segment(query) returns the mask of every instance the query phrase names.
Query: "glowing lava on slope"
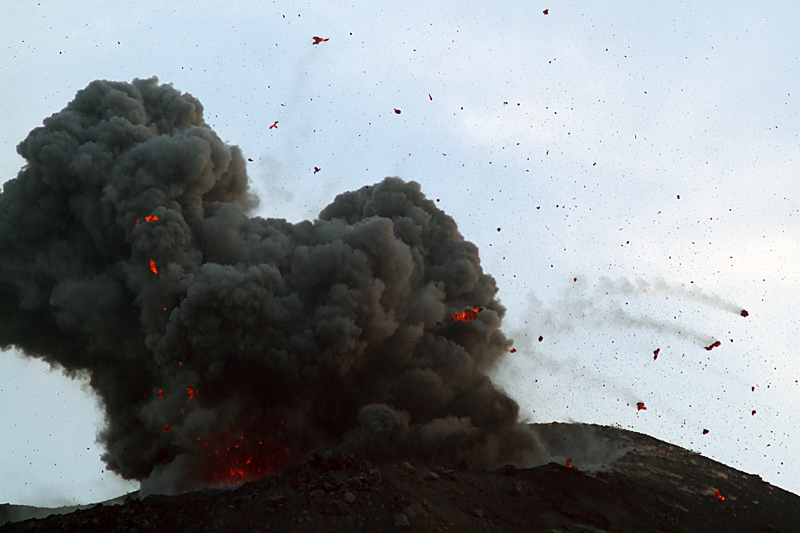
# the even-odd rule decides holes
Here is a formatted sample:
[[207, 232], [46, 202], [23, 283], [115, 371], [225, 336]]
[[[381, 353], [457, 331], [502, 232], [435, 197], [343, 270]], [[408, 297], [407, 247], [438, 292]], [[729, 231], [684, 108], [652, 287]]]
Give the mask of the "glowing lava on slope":
[[197, 438], [199, 449], [198, 456], [202, 464], [197, 467], [198, 472], [208, 486], [215, 487], [230, 486], [265, 477], [284, 467], [290, 460], [290, 449], [261, 441], [253, 442], [241, 435], [237, 438], [230, 435], [219, 435], [208, 439]]

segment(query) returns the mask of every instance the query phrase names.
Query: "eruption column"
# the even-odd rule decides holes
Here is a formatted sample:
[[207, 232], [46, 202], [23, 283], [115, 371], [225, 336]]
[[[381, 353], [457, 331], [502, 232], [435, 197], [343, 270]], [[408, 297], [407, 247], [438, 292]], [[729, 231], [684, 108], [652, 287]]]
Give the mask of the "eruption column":
[[[130, 83], [95, 81], [61, 111], [44, 120], [17, 148], [27, 164], [0, 194], [0, 347], [18, 346], [26, 353], [70, 370], [85, 369], [105, 408], [106, 425], [99, 435], [108, 467], [125, 477], [142, 480], [144, 491], [178, 491], [214, 483], [227, 475], [240, 479], [263, 475], [299, 460], [317, 446], [333, 443], [374, 458], [403, 457], [494, 466], [518, 460], [533, 445], [530, 435], [517, 422], [518, 404], [494, 386], [485, 373], [508, 349], [509, 342], [499, 328], [505, 310], [497, 300], [495, 280], [481, 270], [477, 247], [462, 238], [453, 220], [422, 195], [418, 184], [394, 178], [338, 196], [315, 220], [298, 223], [248, 216], [258, 203], [250, 191], [241, 150], [223, 143], [204, 121], [201, 102], [153, 78]], [[446, 320], [468, 308], [461, 323]]]

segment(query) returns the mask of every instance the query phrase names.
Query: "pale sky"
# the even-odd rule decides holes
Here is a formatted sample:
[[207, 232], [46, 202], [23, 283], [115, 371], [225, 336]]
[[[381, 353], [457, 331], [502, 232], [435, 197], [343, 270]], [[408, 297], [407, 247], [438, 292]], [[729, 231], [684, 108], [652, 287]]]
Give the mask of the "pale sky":
[[[242, 147], [254, 191], [262, 198], [258, 216], [311, 220], [339, 193], [372, 184], [391, 174], [421, 183], [423, 192], [456, 220], [463, 235], [479, 246], [484, 270], [496, 277], [506, 311], [505, 328], [518, 348], [495, 373], [531, 422], [570, 421], [620, 425], [702, 453], [795, 493], [800, 493], [800, 361], [793, 348], [800, 311], [794, 301], [800, 290], [800, 44], [795, 35], [800, 6], [789, 2], [673, 2], [653, 8], [638, 2], [271, 2], [99, 2], [6, 0], [0, 8], [0, 182], [14, 178], [24, 163], [15, 146], [95, 78], [124, 81], [154, 76], [201, 100], [207, 121], [224, 141]], [[94, 439], [103, 418], [85, 384], [8, 351], [0, 356], [0, 502], [51, 505], [97, 502], [137, 488], [105, 471]], [[703, 350], [707, 340], [721, 340], [719, 349]], [[313, 35], [330, 39], [312, 46]]]

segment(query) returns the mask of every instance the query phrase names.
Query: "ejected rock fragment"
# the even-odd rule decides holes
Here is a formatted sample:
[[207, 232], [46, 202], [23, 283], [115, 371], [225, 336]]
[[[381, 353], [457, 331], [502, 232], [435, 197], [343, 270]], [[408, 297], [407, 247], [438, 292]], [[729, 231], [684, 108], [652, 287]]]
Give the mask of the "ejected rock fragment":
[[410, 528], [410, 523], [408, 519], [405, 514], [401, 513], [396, 515], [394, 521], [395, 526], [405, 529]]
[[350, 514], [350, 510], [345, 503], [337, 499], [331, 499], [328, 503], [324, 511], [324, 514], [333, 515], [345, 515]]
[[266, 500], [267, 506], [274, 507], [284, 503], [286, 499], [283, 493], [278, 493], [267, 496]]

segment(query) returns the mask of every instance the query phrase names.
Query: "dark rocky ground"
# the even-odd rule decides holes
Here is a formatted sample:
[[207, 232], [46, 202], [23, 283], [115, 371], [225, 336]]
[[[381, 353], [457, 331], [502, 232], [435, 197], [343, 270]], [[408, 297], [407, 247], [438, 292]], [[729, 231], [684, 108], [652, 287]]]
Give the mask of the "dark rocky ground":
[[[315, 453], [305, 462], [281, 473], [231, 489], [206, 490], [175, 496], [153, 495], [140, 499], [132, 494], [117, 505], [100, 504], [70, 513], [9, 523], [0, 528], [1, 532], [48, 531], [136, 532], [141, 531], [297, 531], [322, 532], [380, 531], [597, 532], [689, 532], [800, 532], [800, 498], [762, 480], [686, 450], [637, 433], [609, 427], [579, 424], [534, 425], [554, 462], [533, 468], [505, 467], [495, 471], [468, 471], [452, 465], [431, 468], [407, 463], [374, 465], [329, 448]], [[33, 512], [37, 509], [4, 505], [5, 514]]]

